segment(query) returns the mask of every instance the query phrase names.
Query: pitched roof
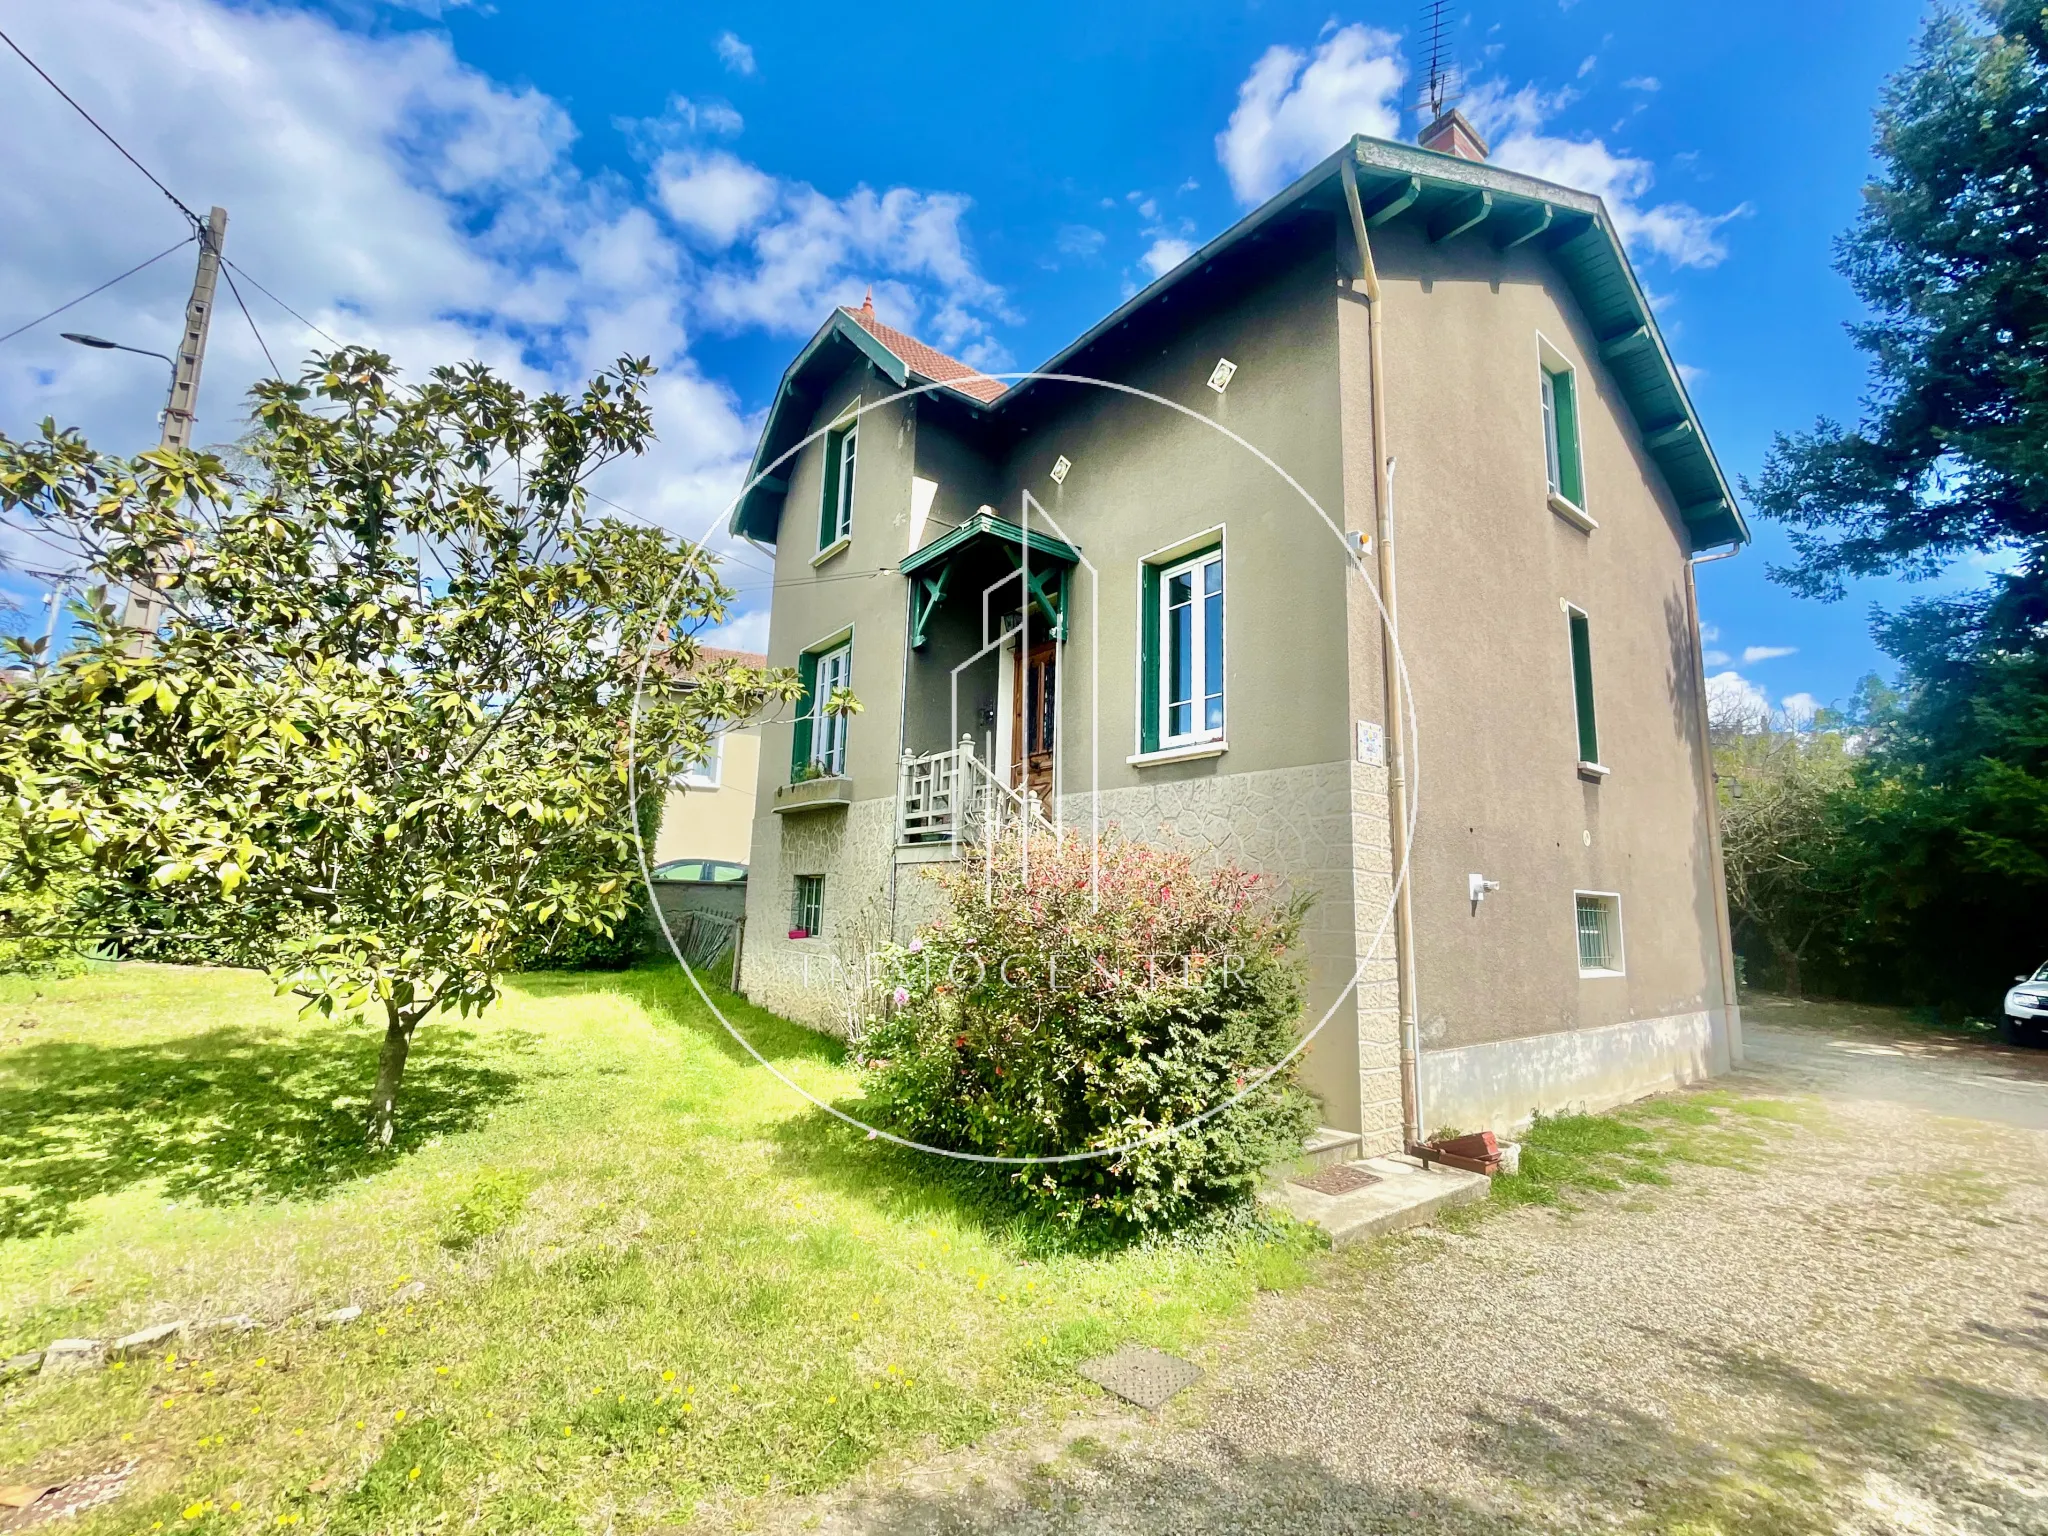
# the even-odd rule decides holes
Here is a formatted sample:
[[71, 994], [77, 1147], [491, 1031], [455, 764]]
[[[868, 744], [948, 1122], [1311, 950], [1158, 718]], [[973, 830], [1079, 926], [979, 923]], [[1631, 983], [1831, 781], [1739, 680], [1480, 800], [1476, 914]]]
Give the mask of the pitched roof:
[[883, 324], [876, 318], [870, 301], [865, 301], [859, 310], [843, 306], [839, 310], [898, 357], [912, 373], [934, 382], [946, 383], [984, 403], [991, 402], [1005, 392], [1005, 384], [905, 333]]
[[[1128, 327], [1141, 312], [1172, 302], [1201, 304], [1205, 289], [1240, 290], [1228, 280], [1230, 264], [1246, 258], [1290, 216], [1314, 210], [1358, 220], [1371, 230], [1398, 220], [1419, 228], [1430, 242], [1485, 241], [1501, 252], [1523, 245], [1548, 255], [1581, 307], [1648, 449], [1677, 502], [1695, 550], [1750, 539], [1747, 524], [1714, 454], [1601, 198], [1482, 162], [1358, 135], [1288, 187], [1149, 285], [1041, 366], [1038, 373], [1082, 372], [1080, 356]], [[817, 405], [814, 363], [827, 350], [850, 345], [900, 388], [915, 374], [989, 418], [1015, 418], [1038, 393], [1033, 377], [1008, 388], [878, 322], [867, 306], [837, 309], [785, 372], [729, 526], [734, 534], [773, 541], [787, 484], [782, 461], [800, 440]]]

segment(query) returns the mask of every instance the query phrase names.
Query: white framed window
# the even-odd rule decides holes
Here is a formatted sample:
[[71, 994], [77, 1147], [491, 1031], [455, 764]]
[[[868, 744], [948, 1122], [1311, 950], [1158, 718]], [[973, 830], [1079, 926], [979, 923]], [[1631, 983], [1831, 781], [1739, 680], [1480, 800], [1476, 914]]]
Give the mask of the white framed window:
[[1546, 472], [1546, 491], [1551, 508], [1587, 530], [1595, 526], [1585, 509], [1580, 396], [1574, 366], [1539, 334], [1539, 385]]
[[1224, 733], [1224, 561], [1220, 546], [1157, 569], [1157, 747], [1162, 750], [1221, 738]]
[[818, 547], [821, 553], [834, 550], [850, 541], [858, 449], [858, 421], [850, 421], [826, 433], [824, 470]]
[[793, 889], [790, 936], [794, 938], [815, 937], [821, 934], [824, 875], [800, 875], [795, 877]]
[[1610, 892], [1578, 891], [1574, 893], [1579, 972], [1581, 978], [1621, 976], [1625, 971], [1619, 894]]
[[705, 756], [685, 766], [683, 782], [686, 787], [694, 789], [715, 789], [721, 786], [723, 730], [711, 733]]
[[812, 704], [810, 762], [825, 774], [842, 776], [846, 770], [846, 755], [849, 720], [847, 716], [828, 714], [827, 708], [835, 690], [851, 687], [851, 644], [847, 643], [817, 655], [812, 686]]

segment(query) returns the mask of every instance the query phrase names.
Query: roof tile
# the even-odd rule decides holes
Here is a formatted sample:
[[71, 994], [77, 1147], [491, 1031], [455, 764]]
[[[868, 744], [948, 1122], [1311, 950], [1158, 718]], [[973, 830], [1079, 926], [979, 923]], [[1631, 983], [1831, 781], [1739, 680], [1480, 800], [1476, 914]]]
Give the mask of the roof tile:
[[1003, 382], [985, 376], [978, 370], [929, 346], [921, 341], [878, 321], [871, 307], [865, 304], [859, 309], [842, 305], [842, 311], [902, 360], [910, 370], [932, 381], [945, 383], [977, 400], [989, 402], [1003, 394], [1007, 387]]

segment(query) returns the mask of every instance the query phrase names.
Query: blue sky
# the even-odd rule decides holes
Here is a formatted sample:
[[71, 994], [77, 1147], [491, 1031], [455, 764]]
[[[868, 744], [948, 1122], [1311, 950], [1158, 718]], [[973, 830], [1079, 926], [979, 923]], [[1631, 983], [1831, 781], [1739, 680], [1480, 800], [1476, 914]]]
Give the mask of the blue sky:
[[[1350, 129], [1413, 136], [1415, 5], [1164, 4], [727, 8], [618, 0], [405, 6], [346, 0], [297, 8], [203, 0], [75, 0], [64, 7], [0, 4], [7, 28], [189, 202], [230, 207], [229, 256], [326, 330], [386, 346], [410, 365], [479, 354], [535, 383], [561, 382], [623, 350], [652, 352], [665, 366], [658, 455], [607, 478], [609, 495], [691, 533], [731, 494], [775, 377], [832, 302], [856, 302], [871, 281], [884, 317], [987, 366], [1032, 366]], [[1855, 413], [1865, 375], [1842, 330], [1855, 299], [1830, 269], [1831, 241], [1854, 218], [1881, 80], [1903, 64], [1925, 7], [1901, 0], [1660, 6], [1577, 0], [1462, 7], [1453, 35], [1468, 102], [1503, 159], [1607, 194], [1730, 477], [1755, 472], [1773, 430]], [[1, 331], [147, 256], [179, 235], [170, 206], [8, 56], [0, 57], [0, 133], [28, 150], [0, 193], [0, 217], [22, 234], [0, 246]], [[1710, 661], [1771, 699], [1837, 700], [1882, 660], [1868, 638], [1869, 606], [1928, 590], [1871, 582], [1831, 607], [1796, 599], [1765, 577], [1784, 540], [1760, 519], [1753, 549], [1701, 572]], [[115, 447], [149, 441], [158, 384], [151, 364], [64, 346], [54, 333], [73, 326], [144, 344], [172, 336], [190, 264], [182, 253], [0, 350], [0, 429], [19, 434], [48, 410]], [[232, 435], [231, 404], [262, 364], [238, 313], [221, 312], [206, 382], [213, 432]], [[253, 292], [246, 296], [274, 352], [299, 353], [311, 335]], [[54, 563], [16, 540], [18, 563]]]

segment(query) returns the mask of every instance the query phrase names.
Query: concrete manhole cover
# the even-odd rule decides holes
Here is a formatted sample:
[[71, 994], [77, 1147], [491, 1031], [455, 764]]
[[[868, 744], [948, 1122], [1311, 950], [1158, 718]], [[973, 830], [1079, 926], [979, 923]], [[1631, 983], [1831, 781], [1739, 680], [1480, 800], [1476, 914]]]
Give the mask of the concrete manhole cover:
[[1202, 1371], [1190, 1362], [1148, 1347], [1126, 1346], [1111, 1355], [1082, 1362], [1076, 1367], [1080, 1374], [1105, 1389], [1148, 1410], [1155, 1410], [1201, 1377]]
[[1349, 1165], [1337, 1165], [1320, 1170], [1312, 1175], [1291, 1180], [1300, 1186], [1325, 1195], [1339, 1196], [1365, 1188], [1380, 1182], [1379, 1176], [1364, 1169]]

